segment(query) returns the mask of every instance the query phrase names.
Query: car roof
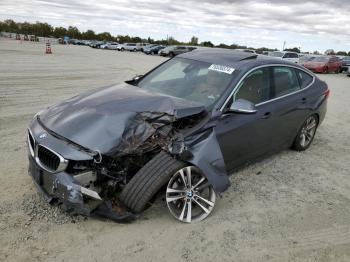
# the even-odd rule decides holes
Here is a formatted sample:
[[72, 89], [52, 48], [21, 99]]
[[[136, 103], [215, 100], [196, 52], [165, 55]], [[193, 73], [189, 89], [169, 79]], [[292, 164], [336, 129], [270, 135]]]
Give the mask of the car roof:
[[294, 65], [296, 64], [283, 60], [277, 59], [273, 57], [240, 51], [218, 48], [210, 48], [206, 49], [200, 49], [178, 55], [177, 57], [189, 59], [215, 64], [229, 66], [237, 68], [244, 66], [252, 67], [256, 65], [273, 64], [279, 64]]

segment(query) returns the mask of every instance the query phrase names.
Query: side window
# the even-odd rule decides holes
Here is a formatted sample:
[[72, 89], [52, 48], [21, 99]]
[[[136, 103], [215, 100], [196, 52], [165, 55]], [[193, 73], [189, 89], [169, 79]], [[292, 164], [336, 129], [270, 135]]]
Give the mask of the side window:
[[285, 53], [283, 57], [284, 58], [290, 58], [289, 53]]
[[254, 71], [247, 76], [241, 83], [238, 88], [238, 89], [234, 95], [233, 101], [240, 99], [244, 99], [249, 101], [255, 104], [261, 103], [270, 99], [270, 85], [269, 68], [262, 68]]
[[298, 58], [299, 57], [298, 54], [294, 53], [290, 53], [290, 57], [293, 58]]
[[308, 86], [313, 81], [313, 77], [309, 74], [301, 70], [295, 69], [296, 72], [298, 76], [300, 85], [302, 89]]
[[300, 88], [297, 76], [293, 68], [288, 67], [284, 67], [280, 66], [282, 67], [273, 67], [274, 87], [274, 98], [282, 96], [296, 91], [300, 89]]

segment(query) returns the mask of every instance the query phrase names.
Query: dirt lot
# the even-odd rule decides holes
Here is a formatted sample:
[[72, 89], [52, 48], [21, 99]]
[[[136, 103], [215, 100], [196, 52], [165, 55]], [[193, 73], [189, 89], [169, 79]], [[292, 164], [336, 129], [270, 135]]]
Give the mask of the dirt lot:
[[141, 54], [99, 50], [76, 46], [53, 46], [53, 55], [44, 55], [44, 45], [0, 39], [0, 236], [0, 261], [201, 261], [350, 261], [350, 116], [349, 112], [350, 90], [350, 79], [343, 75], [321, 75], [320, 77], [328, 82], [331, 92], [326, 120], [319, 129], [313, 144], [307, 152], [286, 151], [245, 168], [231, 176], [232, 185], [219, 201], [213, 214], [202, 223], [190, 225], [179, 223], [169, 215], [164, 202], [158, 201], [135, 222], [127, 225], [78, 217], [68, 217], [57, 208], [51, 207], [41, 200], [27, 172], [27, 155], [25, 136], [27, 124], [36, 112], [52, 104], [86, 90], [119, 82], [144, 72], [163, 61], [164, 58], [148, 56]]

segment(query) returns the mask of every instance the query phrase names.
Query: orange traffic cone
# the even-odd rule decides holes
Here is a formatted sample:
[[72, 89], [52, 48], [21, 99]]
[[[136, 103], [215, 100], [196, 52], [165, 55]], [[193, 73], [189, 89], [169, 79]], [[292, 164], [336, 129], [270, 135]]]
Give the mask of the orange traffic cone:
[[49, 43], [48, 41], [46, 44], [46, 54], [52, 54], [51, 45], [50, 41]]

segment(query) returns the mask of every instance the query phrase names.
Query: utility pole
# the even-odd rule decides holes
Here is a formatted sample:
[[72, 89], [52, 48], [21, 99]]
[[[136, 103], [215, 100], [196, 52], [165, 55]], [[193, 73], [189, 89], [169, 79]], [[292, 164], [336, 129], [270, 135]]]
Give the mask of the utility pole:
[[284, 41], [283, 46], [282, 52], [283, 51], [285, 50], [286, 41]]

